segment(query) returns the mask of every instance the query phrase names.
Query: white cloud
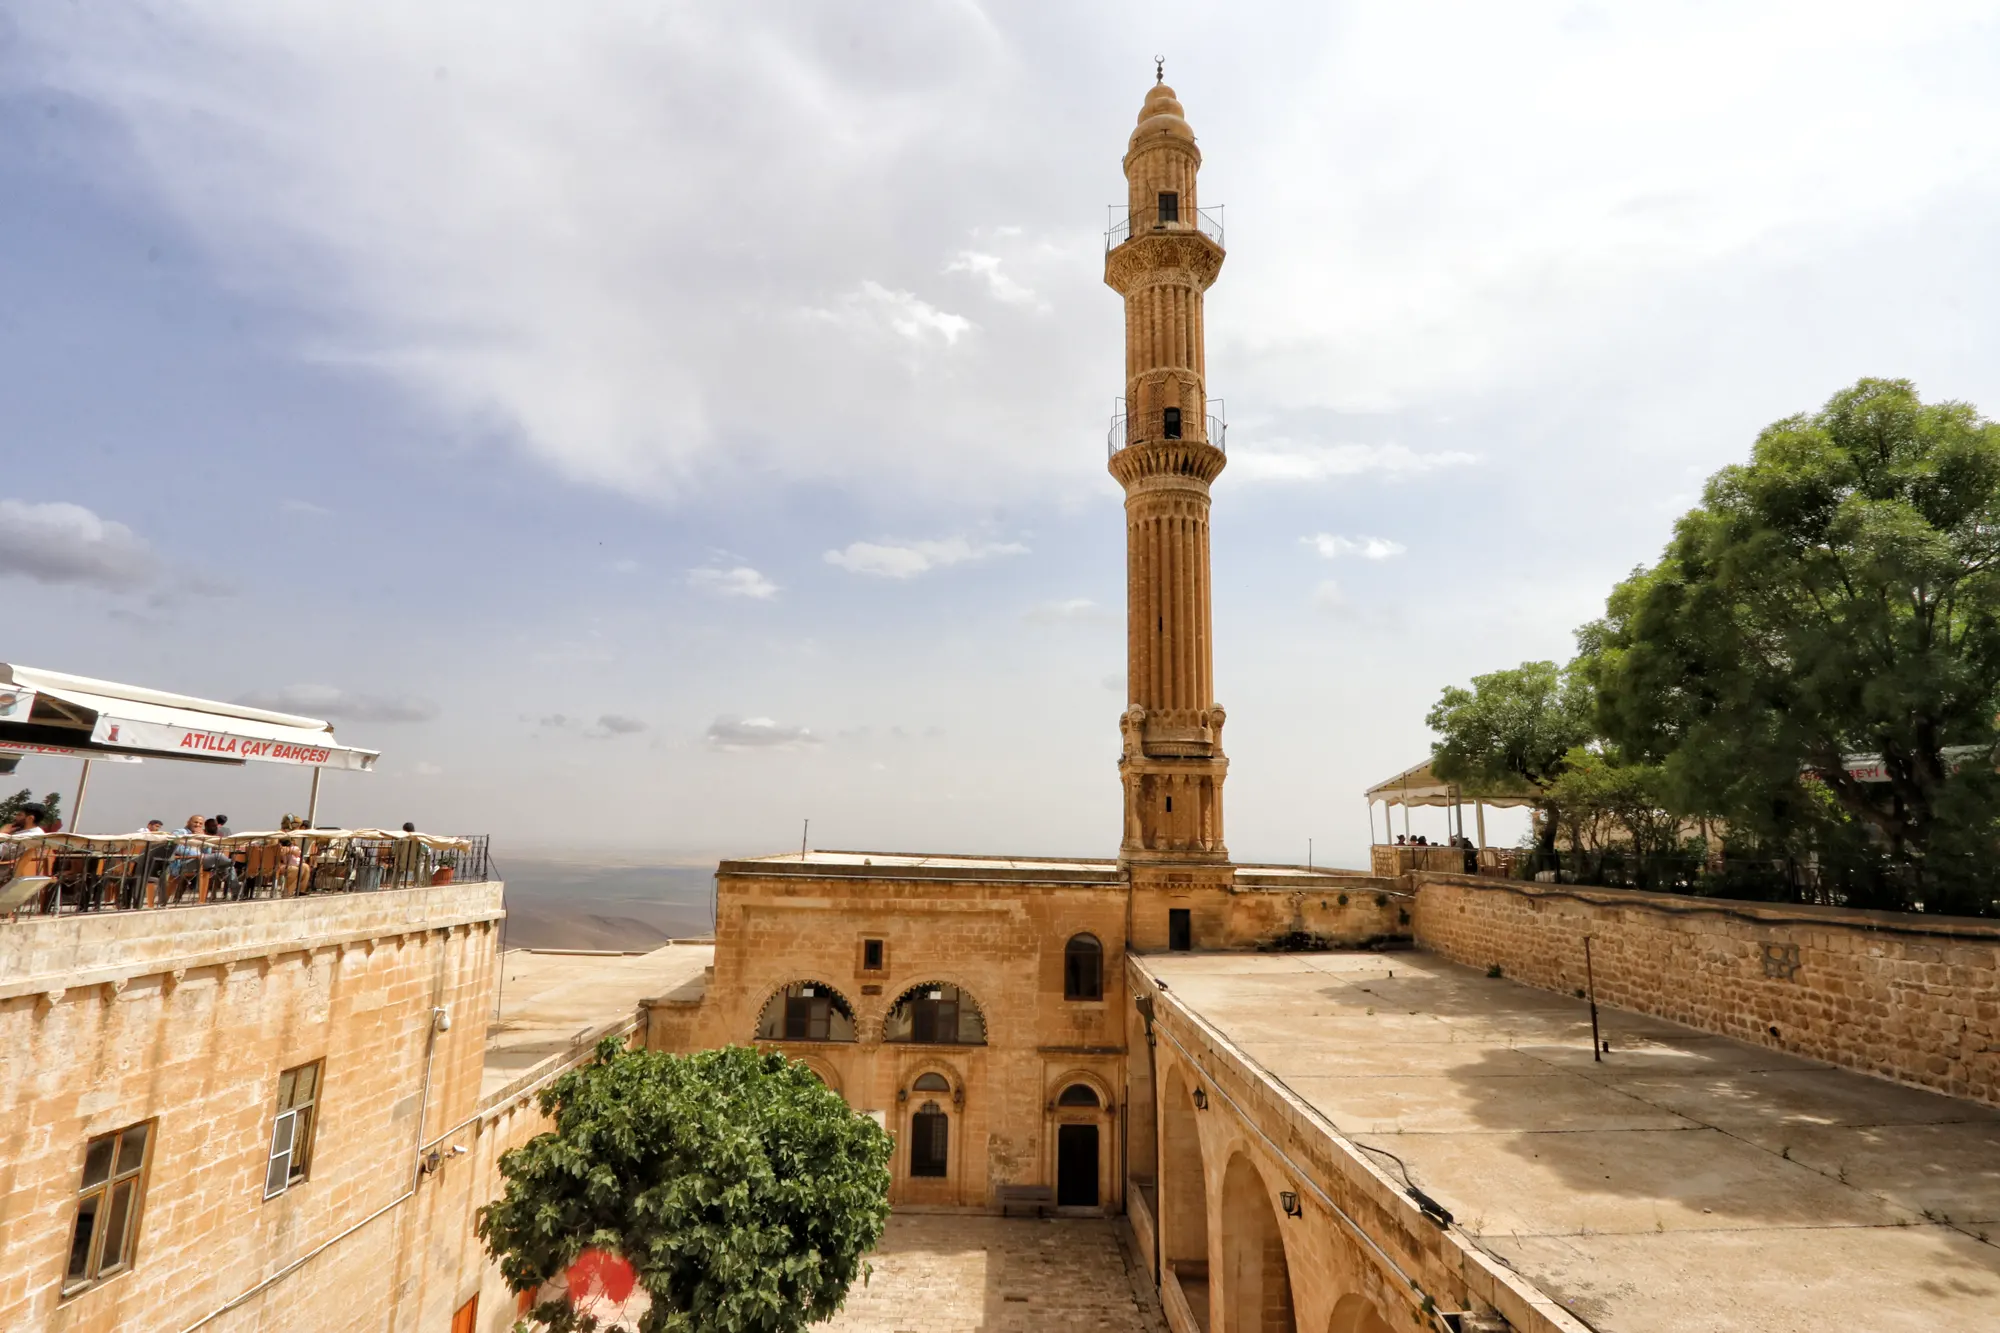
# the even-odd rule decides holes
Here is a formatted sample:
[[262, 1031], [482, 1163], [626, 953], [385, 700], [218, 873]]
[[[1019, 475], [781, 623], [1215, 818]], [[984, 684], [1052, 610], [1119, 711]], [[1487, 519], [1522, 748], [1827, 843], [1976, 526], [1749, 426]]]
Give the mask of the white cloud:
[[1279, 443], [1235, 449], [1230, 452], [1230, 474], [1241, 480], [1293, 482], [1373, 474], [1395, 477], [1415, 475], [1441, 469], [1476, 465], [1481, 460], [1475, 455], [1460, 451], [1417, 452], [1399, 444], [1359, 444], [1312, 445]]
[[991, 296], [1004, 303], [1031, 306], [1042, 305], [1035, 292], [1001, 271], [1002, 258], [998, 256], [964, 249], [944, 267], [944, 273], [966, 273], [984, 281]]
[[707, 567], [690, 570], [687, 575], [690, 586], [720, 596], [768, 600], [774, 598], [779, 590], [778, 586], [757, 570], [746, 565], [738, 565], [729, 568]]
[[597, 720], [601, 730], [610, 735], [631, 735], [645, 731], [648, 725], [645, 721], [624, 715], [612, 714], [604, 714]]
[[713, 748], [729, 751], [785, 749], [797, 749], [819, 744], [818, 738], [807, 728], [801, 725], [780, 723], [768, 717], [735, 718], [731, 715], [715, 718], [707, 730], [706, 739]]
[[429, 721], [439, 716], [441, 709], [435, 701], [415, 696], [365, 694], [320, 684], [297, 684], [279, 690], [254, 693], [245, 696], [239, 701], [249, 706], [334, 720], [373, 723], [405, 723]]
[[836, 308], [810, 308], [807, 313], [818, 319], [862, 331], [885, 328], [912, 344], [924, 345], [934, 338], [949, 347], [974, 326], [969, 319], [939, 308], [908, 291], [892, 290], [875, 281], [866, 279], [856, 291], [845, 294]]
[[1041, 603], [1029, 609], [1024, 618], [1035, 623], [1077, 623], [1110, 621], [1113, 617], [1108, 610], [1089, 598], [1076, 597]]
[[855, 542], [842, 549], [826, 551], [823, 560], [855, 573], [901, 579], [913, 577], [937, 568], [999, 556], [1027, 554], [1028, 547], [1012, 542], [974, 542], [962, 536], [939, 540]]
[[1367, 560], [1380, 561], [1405, 554], [1407, 549], [1403, 544], [1383, 538], [1365, 536], [1354, 538], [1320, 532], [1312, 536], [1301, 538], [1302, 543], [1314, 547], [1322, 557], [1332, 559], [1347, 555], [1358, 555]]
[[102, 518], [83, 506], [63, 502], [33, 503], [0, 498], [0, 576], [12, 574], [51, 584], [67, 583], [92, 585], [114, 590], [131, 590], [151, 582], [157, 574], [156, 561], [145, 543], [126, 525]]

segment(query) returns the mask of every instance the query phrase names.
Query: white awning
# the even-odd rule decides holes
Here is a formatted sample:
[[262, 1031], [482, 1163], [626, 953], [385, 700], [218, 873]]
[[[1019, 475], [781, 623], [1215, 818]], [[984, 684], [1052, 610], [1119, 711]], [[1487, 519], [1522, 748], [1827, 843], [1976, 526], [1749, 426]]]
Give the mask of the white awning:
[[53, 746], [85, 757], [150, 755], [233, 765], [252, 761], [366, 771], [372, 769], [379, 752], [340, 745], [334, 739], [332, 723], [320, 720], [0, 662], [0, 751], [46, 753]]
[[1366, 789], [1364, 794], [1367, 801], [1412, 807], [1444, 807], [1474, 802], [1497, 807], [1517, 807], [1537, 805], [1540, 798], [1526, 786], [1502, 793], [1474, 793], [1457, 784], [1443, 781], [1435, 773], [1429, 759]]

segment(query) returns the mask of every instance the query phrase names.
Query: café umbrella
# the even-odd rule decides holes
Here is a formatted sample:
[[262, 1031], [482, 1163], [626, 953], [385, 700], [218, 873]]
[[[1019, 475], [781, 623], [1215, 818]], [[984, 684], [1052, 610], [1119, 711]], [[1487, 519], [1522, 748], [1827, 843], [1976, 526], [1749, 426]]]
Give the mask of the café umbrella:
[[307, 767], [314, 773], [307, 822], [315, 821], [321, 770], [372, 771], [379, 752], [339, 744], [330, 721], [14, 664], [0, 663], [0, 754], [61, 755], [82, 758], [84, 766], [71, 816], [72, 827], [80, 817], [92, 762], [102, 760], [130, 761], [153, 758], [234, 765], [265, 762]]

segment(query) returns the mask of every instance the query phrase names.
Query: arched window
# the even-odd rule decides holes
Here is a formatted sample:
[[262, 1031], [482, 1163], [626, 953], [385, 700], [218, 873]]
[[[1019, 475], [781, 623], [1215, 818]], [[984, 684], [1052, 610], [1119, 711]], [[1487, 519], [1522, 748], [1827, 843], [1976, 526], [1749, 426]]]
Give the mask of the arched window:
[[756, 1036], [760, 1040], [853, 1042], [856, 1038], [852, 1011], [845, 999], [822, 982], [798, 982], [787, 986], [771, 998], [760, 1015]]
[[926, 1072], [918, 1077], [912, 1086], [914, 1091], [950, 1092], [950, 1084], [941, 1074], [934, 1072]]
[[948, 1173], [949, 1119], [935, 1101], [925, 1101], [912, 1118], [910, 1149], [910, 1173], [912, 1177], [945, 1177]]
[[982, 1045], [987, 1041], [984, 1018], [970, 994], [949, 983], [927, 982], [907, 990], [892, 1008], [884, 1024], [884, 1041], [968, 1045]]
[[1065, 1000], [1100, 1000], [1103, 996], [1103, 948], [1094, 935], [1084, 933], [1071, 937], [1065, 947], [1064, 981]]
[[1101, 1103], [1095, 1090], [1085, 1083], [1074, 1083], [1065, 1088], [1058, 1097], [1057, 1105], [1067, 1107], [1099, 1107]]

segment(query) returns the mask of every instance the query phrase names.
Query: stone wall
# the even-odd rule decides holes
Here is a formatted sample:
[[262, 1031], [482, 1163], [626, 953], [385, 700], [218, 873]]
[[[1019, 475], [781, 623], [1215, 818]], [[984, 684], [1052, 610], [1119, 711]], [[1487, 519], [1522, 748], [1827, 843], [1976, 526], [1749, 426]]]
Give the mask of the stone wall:
[[[715, 965], [699, 1003], [670, 1000], [649, 1006], [649, 1040], [660, 1049], [691, 1049], [752, 1042], [763, 1006], [788, 983], [811, 981], [830, 987], [855, 1014], [856, 1041], [762, 1042], [806, 1062], [857, 1110], [878, 1113], [898, 1142], [891, 1198], [896, 1205], [989, 1209], [1000, 1183], [1055, 1184], [1055, 1127], [1081, 1115], [1099, 1125], [1100, 1199], [1116, 1212], [1122, 1183], [1117, 1108], [1124, 1091], [1125, 1033], [1118, 989], [1123, 967], [1126, 893], [1114, 867], [939, 870], [914, 867], [839, 867], [748, 861], [723, 863], [719, 870]], [[986, 1021], [985, 1045], [884, 1042], [883, 1025], [892, 1005], [912, 986], [932, 981], [956, 985], [972, 996]], [[931, 1100], [949, 1117], [949, 1174], [941, 1180], [911, 1176], [906, 1132], [914, 1112]], [[1064, 999], [1064, 944], [1080, 932], [1094, 935], [1103, 948], [1104, 999]], [[1095, 1113], [1053, 1106], [1062, 1089], [1077, 1081], [1097, 1089], [1101, 1104]], [[864, 940], [883, 941], [883, 967], [864, 968]], [[927, 1072], [944, 1077], [948, 1092], [921, 1092], [913, 1084]]]
[[[416, 1145], [477, 1114], [487, 1012], [492, 1001], [500, 885], [486, 884], [19, 922], [0, 927], [0, 1327], [75, 1330], [207, 1328], [211, 1330], [441, 1328], [481, 1276], [459, 1266], [451, 1236], [432, 1246], [426, 1220], [437, 1192], [414, 1171]], [[153, 1141], [133, 1267], [65, 1301], [60, 1294], [85, 1146], [90, 1137], [151, 1119]], [[310, 1176], [268, 1201], [262, 1192], [280, 1070], [324, 1060]], [[449, 1009], [451, 1030], [432, 1036], [432, 1011]]]
[[1584, 938], [1589, 937], [1597, 998], [1602, 1002], [1958, 1096], [2000, 1105], [2000, 922], [1695, 898], [1420, 873], [1413, 877], [1417, 942], [1424, 948], [1473, 967], [1499, 966], [1507, 977], [1570, 993], [1585, 985]]

